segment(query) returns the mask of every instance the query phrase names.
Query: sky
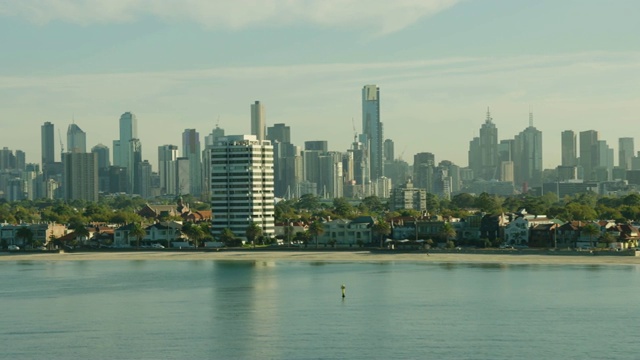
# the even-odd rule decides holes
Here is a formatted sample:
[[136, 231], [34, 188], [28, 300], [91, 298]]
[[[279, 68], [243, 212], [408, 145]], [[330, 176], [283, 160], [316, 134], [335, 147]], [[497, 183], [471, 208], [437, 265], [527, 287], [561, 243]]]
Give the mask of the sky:
[[617, 154], [619, 137], [637, 137], [640, 114], [640, 34], [639, 0], [316, 0], [19, 0], [0, 0], [0, 146], [27, 152], [27, 162], [40, 162], [40, 126], [47, 121], [53, 122], [66, 144], [66, 129], [73, 121], [87, 133], [87, 147], [102, 143], [110, 147], [118, 135], [119, 116], [128, 110], [137, 115], [143, 158], [157, 165], [157, 147], [166, 143], [181, 146], [181, 132], [194, 127], [203, 139], [218, 124], [228, 135], [250, 133], [250, 104], [257, 100], [265, 105], [267, 126], [283, 122], [291, 127], [292, 141], [301, 146], [307, 140], [328, 140], [330, 151], [345, 151], [353, 141], [354, 131], [362, 132], [361, 88], [369, 83], [379, 85], [384, 136], [394, 141], [396, 155], [411, 163], [415, 152], [434, 152], [437, 162], [448, 159], [461, 166], [467, 166], [469, 141], [477, 135], [489, 108], [500, 139], [511, 139], [529, 125], [529, 112], [533, 112], [534, 126], [543, 132], [544, 168], [556, 167], [560, 161], [560, 133], [564, 130], [597, 130]]

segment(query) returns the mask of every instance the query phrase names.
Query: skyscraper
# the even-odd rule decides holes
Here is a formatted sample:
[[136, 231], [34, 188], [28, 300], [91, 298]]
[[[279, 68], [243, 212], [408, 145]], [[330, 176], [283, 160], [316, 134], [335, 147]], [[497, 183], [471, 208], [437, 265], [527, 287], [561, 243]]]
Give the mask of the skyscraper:
[[128, 152], [129, 156], [127, 172], [129, 179], [128, 190], [129, 194], [141, 194], [141, 183], [142, 171], [141, 167], [142, 161], [142, 149], [140, 140], [136, 138], [129, 140], [129, 145]]
[[580, 141], [579, 145], [580, 153], [580, 164], [583, 169], [583, 179], [587, 181], [596, 179], [595, 178], [594, 168], [598, 166], [597, 161], [597, 143], [599, 139], [599, 135], [597, 131], [593, 130], [589, 130], [580, 132]]
[[492, 121], [489, 109], [488, 108], [485, 123], [480, 127], [479, 144], [479, 150], [480, 152], [479, 157], [481, 164], [479, 177], [486, 180], [496, 179], [498, 175], [498, 129]]
[[41, 163], [43, 171], [45, 170], [47, 164], [51, 164], [55, 162], [55, 154], [54, 131], [54, 125], [50, 122], [45, 122], [41, 127]]
[[634, 145], [634, 138], [630, 137], [619, 138], [619, 167], [620, 167], [626, 170], [632, 170], [632, 160], [635, 154]]
[[161, 194], [176, 194], [177, 187], [176, 182], [177, 177], [176, 173], [177, 169], [176, 161], [178, 157], [178, 147], [175, 145], [163, 145], [158, 147], [158, 163], [159, 169], [158, 169], [160, 180], [160, 190]]
[[435, 168], [435, 154], [427, 152], [422, 153], [418, 153], [414, 155], [413, 172], [413, 182], [416, 187], [424, 189], [428, 192], [432, 192], [433, 180], [433, 176]]
[[386, 139], [383, 144], [383, 157], [385, 161], [389, 161], [390, 162], [394, 160], [395, 160], [394, 153], [394, 144], [393, 140], [389, 139]]
[[304, 150], [307, 151], [316, 151], [325, 152], [325, 154], [328, 150], [328, 142], [323, 140], [317, 140], [315, 141], [305, 141], [305, 145]]
[[67, 151], [77, 153], [75, 152], [86, 153], [86, 133], [82, 130], [74, 123], [69, 125], [67, 132]]
[[369, 150], [370, 162], [370, 179], [374, 180], [384, 175], [383, 170], [383, 127], [380, 116], [380, 90], [378, 86], [374, 85], [365, 85], [362, 90], [362, 123], [363, 133], [366, 137], [365, 145]]
[[201, 194], [203, 180], [202, 177], [201, 150], [199, 134], [195, 129], [185, 129], [182, 136], [182, 156], [187, 158], [189, 162], [189, 194], [196, 196], [200, 196]]
[[205, 136], [205, 148], [208, 148], [212, 146], [217, 138], [225, 135], [225, 131], [217, 125], [216, 124], [216, 128], [214, 128], [210, 134]]
[[[529, 126], [515, 137], [514, 176], [517, 184], [522, 184], [523, 188], [537, 186], [542, 186], [542, 174], [543, 170], [542, 153], [542, 132], [536, 129], [533, 125], [533, 114], [529, 113]], [[524, 186], [525, 182], [527, 186]]]
[[279, 123], [267, 128], [267, 140], [271, 140], [272, 144], [277, 141], [281, 143], [291, 143], [290, 127], [282, 123]]
[[130, 170], [131, 165], [129, 162], [131, 158], [129, 150], [130, 148], [129, 144], [132, 139], [138, 139], [137, 128], [137, 119], [135, 115], [130, 112], [126, 112], [119, 118], [119, 141], [117, 145], [114, 141], [114, 155], [113, 159], [114, 165], [124, 167]]
[[255, 101], [255, 103], [251, 105], [251, 134], [256, 136], [258, 140], [265, 140], [266, 122], [265, 117], [266, 119], [264, 107], [259, 101]]
[[92, 148], [90, 152], [98, 154], [97, 155], [98, 167], [99, 170], [108, 168], [111, 164], [110, 163], [109, 148], [106, 146], [102, 144], [98, 144]]
[[566, 130], [561, 133], [561, 166], [577, 166], [577, 153], [576, 134], [571, 130]]
[[[226, 227], [237, 235], [242, 236], [251, 223], [255, 223], [262, 228], [264, 236], [269, 237], [274, 236], [274, 187], [273, 164], [273, 148], [269, 141], [260, 141], [253, 135], [237, 135], [218, 138], [211, 150], [211, 158], [206, 160], [211, 163], [211, 210], [215, 215], [212, 221], [212, 235], [219, 236]], [[233, 166], [228, 165], [233, 161]]]
[[94, 202], [98, 202], [98, 178], [97, 155], [96, 153], [68, 152], [63, 154], [63, 174], [64, 198], [67, 200], [82, 200]]

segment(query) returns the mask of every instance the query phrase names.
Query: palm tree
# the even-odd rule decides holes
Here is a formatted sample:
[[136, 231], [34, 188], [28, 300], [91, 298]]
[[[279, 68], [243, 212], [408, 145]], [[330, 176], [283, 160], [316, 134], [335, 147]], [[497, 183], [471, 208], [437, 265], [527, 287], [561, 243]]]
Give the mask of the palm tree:
[[450, 222], [445, 222], [441, 230], [441, 235], [447, 243], [453, 238], [455, 238], [456, 234], [456, 230], [455, 229], [451, 224]]
[[605, 231], [603, 235], [601, 236], [601, 240], [606, 246], [606, 248], [609, 248], [612, 243], [616, 241], [616, 238], [610, 232], [606, 231]]
[[220, 241], [225, 243], [228, 246], [232, 243], [235, 238], [235, 234], [228, 228], [224, 228], [226, 229], [223, 229], [219, 237]]
[[316, 247], [317, 249], [318, 247], [318, 236], [322, 235], [324, 232], [324, 227], [322, 223], [318, 221], [313, 221], [315, 222], [311, 223], [308, 230], [310, 235], [315, 237]]
[[138, 249], [140, 246], [140, 241], [143, 239], [146, 234], [146, 232], [141, 225], [141, 224], [137, 223], [133, 223], [130, 230], [129, 231], [129, 235], [135, 237], [137, 241], [136, 246]]
[[383, 239], [382, 241], [383, 236], [387, 235], [391, 233], [391, 227], [389, 223], [385, 220], [383, 219], [378, 219], [372, 228], [373, 233], [374, 233], [379, 236], [380, 247], [384, 246], [383, 245]]
[[31, 243], [33, 238], [33, 231], [27, 227], [25, 226], [21, 226], [16, 232], [16, 237], [21, 238], [22, 242], [23, 250], [26, 251], [26, 245]]
[[85, 238], [85, 239], [89, 237], [89, 232], [87, 228], [83, 225], [79, 225], [75, 227], [74, 232], [76, 242], [79, 242], [80, 237], [81, 238]]
[[597, 235], [600, 234], [600, 230], [598, 226], [592, 223], [591, 223], [581, 228], [581, 232], [589, 236], [589, 241], [591, 247], [592, 245], [592, 237]]
[[258, 237], [262, 236], [263, 231], [261, 227], [256, 223], [255, 222], [251, 222], [247, 227], [245, 231], [245, 236], [246, 234], [247, 239], [253, 246], [255, 249], [255, 241]]

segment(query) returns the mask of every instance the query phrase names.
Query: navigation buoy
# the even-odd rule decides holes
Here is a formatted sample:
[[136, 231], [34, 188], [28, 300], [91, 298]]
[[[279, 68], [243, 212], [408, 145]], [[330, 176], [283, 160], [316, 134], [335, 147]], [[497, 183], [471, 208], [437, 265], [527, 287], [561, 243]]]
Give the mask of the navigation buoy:
[[343, 283], [341, 286], [342, 294], [342, 298], [345, 298], [346, 297], [345, 293], [346, 287]]

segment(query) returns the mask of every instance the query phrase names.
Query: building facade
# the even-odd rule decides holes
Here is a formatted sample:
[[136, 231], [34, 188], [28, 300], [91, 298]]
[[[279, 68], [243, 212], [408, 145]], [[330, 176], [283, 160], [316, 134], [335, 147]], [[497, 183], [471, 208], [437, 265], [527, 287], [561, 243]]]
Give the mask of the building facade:
[[251, 223], [255, 223], [262, 228], [263, 235], [269, 237], [274, 236], [274, 190], [273, 147], [268, 140], [258, 140], [255, 135], [237, 135], [218, 138], [211, 151], [211, 209], [214, 216], [212, 222], [212, 235], [216, 237], [220, 235], [224, 229], [229, 229], [237, 236], [243, 237], [247, 228]]

